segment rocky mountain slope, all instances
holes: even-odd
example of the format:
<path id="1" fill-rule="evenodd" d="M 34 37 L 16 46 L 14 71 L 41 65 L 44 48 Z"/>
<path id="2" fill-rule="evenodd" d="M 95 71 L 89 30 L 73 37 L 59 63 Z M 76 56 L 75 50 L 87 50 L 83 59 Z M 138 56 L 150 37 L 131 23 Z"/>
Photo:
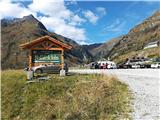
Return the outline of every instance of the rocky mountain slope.
<path id="1" fill-rule="evenodd" d="M 91 52 L 96 58 L 97 54 L 99 57 L 111 58 L 113 60 L 117 59 L 121 56 L 127 54 L 126 58 L 127 57 L 130 57 L 130 53 L 133 52 L 137 53 L 133 55 L 135 55 L 139 53 L 140 50 L 141 56 L 143 56 L 142 52 L 143 53 L 147 51 L 142 51 L 145 45 L 151 42 L 158 41 L 160 41 L 160 11 L 157 11 L 150 17 L 145 20 L 141 23 L 130 30 L 128 34 L 112 39 L 96 48 L 94 48 Z M 150 51 L 151 54 L 156 53 L 154 48 L 153 51 Z M 159 54 L 157 54 L 160 58 L 160 50 L 159 53 Z M 156 49 L 158 50 L 160 49 Z M 148 54 L 144 54 L 146 55 Z"/>
<path id="2" fill-rule="evenodd" d="M 131 29 L 127 35 L 124 35 L 117 45 L 113 48 L 109 55 L 110 57 L 115 58 L 118 56 L 129 53 L 133 51 L 136 51 L 143 50 L 145 45 L 151 42 L 158 41 L 160 41 L 160 11 L 158 11 L 155 13 L 150 17 L 140 24 L 136 26 L 132 29 Z"/>
<path id="3" fill-rule="evenodd" d="M 108 56 L 108 55 L 112 50 L 119 42 L 122 38 L 124 36 L 120 36 L 120 37 L 115 38 L 108 41 L 94 48 L 89 52 L 91 52 L 93 56 L 95 56 L 96 59 L 100 59 L 105 57 Z"/>
<path id="4" fill-rule="evenodd" d="M 145 50 L 143 49 L 145 45 L 151 42 L 156 41 L 160 41 L 160 11 L 157 11 L 150 17 L 145 20 L 140 24 L 131 29 L 128 34 L 124 35 L 121 36 L 108 41 L 106 43 L 100 44 L 84 45 L 80 45 L 74 41 L 58 34 L 49 32 L 41 22 L 36 19 L 32 15 L 26 16 L 22 18 L 18 18 L 10 20 L 5 19 L 1 20 L 2 29 L 1 40 L 2 45 L 1 47 L 2 53 L 1 57 L 2 61 L 2 67 L 3 69 L 12 68 L 23 68 L 27 66 L 28 66 L 28 52 L 26 51 L 21 51 L 18 46 L 23 43 L 25 43 L 35 39 L 42 36 L 47 35 L 58 39 L 67 44 L 71 44 L 73 47 L 73 49 L 65 53 L 66 62 L 70 64 L 68 65 L 74 66 L 80 64 L 89 63 L 89 62 L 103 58 L 114 60 L 117 62 L 119 62 L 127 58 L 128 57 L 139 55 L 141 56 L 145 55 L 145 57 L 152 56 L 159 56 L 160 58 L 160 53 L 159 48 L 149 49 L 151 50 Z"/>
<path id="5" fill-rule="evenodd" d="M 2 53 L 1 57 L 2 63 L 2 69 L 13 68 L 23 68 L 28 66 L 28 51 L 24 51 L 20 50 L 19 46 L 20 44 L 28 42 L 42 36 L 47 35 L 58 39 L 67 44 L 71 44 L 73 47 L 73 49 L 69 51 L 65 54 L 66 60 L 69 64 L 73 66 L 74 65 L 81 64 L 85 62 L 90 62 L 87 60 L 91 60 L 92 59 L 92 55 L 90 54 L 86 48 L 78 44 L 74 41 L 72 40 L 57 34 L 49 32 L 42 23 L 35 18 L 34 17 L 33 15 L 28 15 L 30 16 L 25 16 L 22 18 L 17 18 L 10 20 L 6 19 L 2 19 L 1 22 L 1 32 L 2 30 L 1 37 L 1 47 Z"/>

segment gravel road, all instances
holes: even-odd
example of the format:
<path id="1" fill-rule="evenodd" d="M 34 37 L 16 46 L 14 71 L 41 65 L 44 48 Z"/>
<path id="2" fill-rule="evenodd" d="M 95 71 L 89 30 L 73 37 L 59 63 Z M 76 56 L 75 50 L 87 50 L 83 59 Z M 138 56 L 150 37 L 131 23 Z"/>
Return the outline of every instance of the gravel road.
<path id="1" fill-rule="evenodd" d="M 119 78 L 119 80 L 129 85 L 130 88 L 133 93 L 134 97 L 133 104 L 134 111 L 132 115 L 134 120 L 160 120 L 160 69 L 114 69 L 106 70 L 100 69 L 102 70 L 80 69 L 75 69 L 68 71 L 71 72 L 83 74 L 91 74 L 95 73 L 110 74 Z"/>

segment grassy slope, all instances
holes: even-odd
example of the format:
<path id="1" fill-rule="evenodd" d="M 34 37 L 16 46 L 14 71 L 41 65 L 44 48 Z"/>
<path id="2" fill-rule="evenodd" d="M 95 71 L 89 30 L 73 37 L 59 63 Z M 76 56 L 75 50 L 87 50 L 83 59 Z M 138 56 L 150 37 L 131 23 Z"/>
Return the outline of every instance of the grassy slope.
<path id="1" fill-rule="evenodd" d="M 94 120 L 101 119 L 110 120 L 124 118 L 129 118 L 129 112 L 131 111 L 130 106 L 130 92 L 128 91 L 128 87 L 120 82 L 115 78 L 102 75 L 75 75 L 64 77 L 60 77 L 52 74 L 52 79 L 48 81 L 28 84 L 26 84 L 26 74 L 22 71 L 15 71 L 11 70 L 9 71 L 3 71 L 2 74 L 2 120 L 45 120 L 51 120 L 56 119 L 60 120 L 64 119 L 69 120 L 87 120 L 91 119 Z"/>

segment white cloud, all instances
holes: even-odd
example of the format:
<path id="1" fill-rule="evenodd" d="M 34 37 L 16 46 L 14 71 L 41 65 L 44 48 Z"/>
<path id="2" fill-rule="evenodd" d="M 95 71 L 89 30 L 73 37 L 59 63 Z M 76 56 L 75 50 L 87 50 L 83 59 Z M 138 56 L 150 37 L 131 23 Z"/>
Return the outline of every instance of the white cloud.
<path id="1" fill-rule="evenodd" d="M 106 31 L 113 32 L 117 32 L 124 31 L 124 30 L 126 23 L 126 22 L 119 19 L 117 19 L 110 25 L 107 26 L 107 28 L 106 26 L 104 30 Z"/>
<path id="2" fill-rule="evenodd" d="M 52 0 L 33 0 L 33 3 L 30 5 L 29 6 L 30 9 L 36 12 L 39 12 L 44 14 L 48 16 L 56 17 L 60 18 L 69 19 L 70 17 L 73 13 L 65 7 L 64 2 L 63 0 L 57 0 L 59 1 L 55 0 L 50 1 Z"/>
<path id="3" fill-rule="evenodd" d="M 98 21 L 101 16 L 106 14 L 106 12 L 105 8 L 101 7 L 97 7 L 94 14 L 92 11 L 88 10 L 84 11 L 79 8 L 77 12 L 75 10 L 74 12 L 67 8 L 67 4 L 63 1 L 65 0 L 33 0 L 33 2 L 26 7 L 22 3 L 18 2 L 18 0 L 13 3 L 13 0 L 1 0 L 0 3 L 0 19 L 7 17 L 18 17 L 18 18 L 32 14 L 45 25 L 47 29 L 52 31 L 56 33 L 72 39 L 81 44 L 87 43 L 86 42 L 87 39 L 86 34 L 86 30 L 80 26 L 88 20 L 90 23 L 94 24 Z M 70 1 L 68 1 L 66 2 L 70 4 L 68 5 L 77 5 L 77 2 L 74 0 Z M 40 13 L 44 15 L 45 16 L 37 16 L 38 13 Z M 79 14 L 83 16 L 84 17 L 79 16 Z"/>
<path id="4" fill-rule="evenodd" d="M 75 26 L 76 25 L 80 25 L 85 22 L 86 22 L 86 20 L 82 18 L 81 19 L 78 15 L 74 15 L 72 18 L 72 21 L 68 24 Z"/>
<path id="5" fill-rule="evenodd" d="M 106 9 L 103 7 L 97 7 L 96 9 L 97 13 L 101 15 L 102 16 L 106 15 Z"/>
<path id="6" fill-rule="evenodd" d="M 77 5 L 77 1 L 75 0 L 71 0 L 67 1 L 66 5 Z"/>
<path id="7" fill-rule="evenodd" d="M 94 24 L 98 21 L 99 17 L 92 12 L 93 11 L 88 10 L 86 11 L 84 11 L 84 15 L 90 22 Z"/>
<path id="8" fill-rule="evenodd" d="M 55 32 L 58 34 L 65 35 L 67 37 L 77 41 L 77 42 L 81 44 L 82 43 L 86 40 L 85 29 L 72 26 L 73 25 L 69 25 L 65 23 L 65 20 L 59 18 L 47 17 L 43 17 L 41 18 L 42 24 L 43 22 L 46 26 L 46 27 Z"/>
<path id="9" fill-rule="evenodd" d="M 20 3 L 13 3 L 9 0 L 4 1 L 4 0 L 0 2 L 0 19 L 7 17 L 22 17 L 27 15 L 32 14 L 36 16 L 36 15 L 37 14 L 32 11 L 20 5 Z"/>
<path id="10" fill-rule="evenodd" d="M 33 0 L 33 3 L 30 5 L 29 6 L 30 9 L 36 12 L 39 12 L 47 16 L 42 17 L 37 18 L 50 30 L 54 31 L 54 32 L 77 41 L 79 43 L 81 43 L 85 41 L 86 39 L 85 29 L 77 27 L 80 25 L 84 22 L 86 21 L 86 20 L 75 14 L 73 12 L 66 8 L 66 7 L 63 0 L 58 0 L 60 1 L 55 0 L 51 1 L 52 0 Z"/>
<path id="11" fill-rule="evenodd" d="M 18 1 L 13 3 L 11 0 L 2 0 L 4 1 L 0 1 L 0 19 L 7 17 L 22 17 L 27 15 L 32 14 L 46 26 L 46 28 L 54 32 L 77 41 L 79 43 L 84 43 L 86 40 L 86 36 L 85 29 L 81 28 L 78 27 L 78 26 L 87 21 L 83 18 L 82 18 L 70 10 L 66 8 L 65 4 L 63 0 L 33 0 L 33 3 L 32 3 L 26 7 L 19 3 Z M 46 16 L 41 16 L 37 17 L 37 14 L 38 12 L 44 15 Z M 74 0 L 71 4 L 75 4 Z"/>

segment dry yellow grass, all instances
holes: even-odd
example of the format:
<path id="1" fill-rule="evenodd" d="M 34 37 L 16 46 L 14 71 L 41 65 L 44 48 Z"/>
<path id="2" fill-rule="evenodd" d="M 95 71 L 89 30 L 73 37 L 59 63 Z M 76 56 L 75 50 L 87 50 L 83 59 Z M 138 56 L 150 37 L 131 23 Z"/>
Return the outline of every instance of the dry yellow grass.
<path id="1" fill-rule="evenodd" d="M 131 96 L 129 91 L 127 85 L 124 84 L 118 81 L 117 78 L 97 74 L 91 75 L 73 75 L 64 77 L 60 77 L 57 75 L 51 75 L 52 79 L 48 81 L 29 84 L 26 84 L 26 76 L 24 72 L 11 70 L 9 71 L 3 71 L 2 74 L 2 119 L 9 120 L 55 120 L 53 119 L 60 120 L 117 120 L 127 118 L 132 119 L 129 115 L 131 111 L 130 104 L 130 98 Z"/>

